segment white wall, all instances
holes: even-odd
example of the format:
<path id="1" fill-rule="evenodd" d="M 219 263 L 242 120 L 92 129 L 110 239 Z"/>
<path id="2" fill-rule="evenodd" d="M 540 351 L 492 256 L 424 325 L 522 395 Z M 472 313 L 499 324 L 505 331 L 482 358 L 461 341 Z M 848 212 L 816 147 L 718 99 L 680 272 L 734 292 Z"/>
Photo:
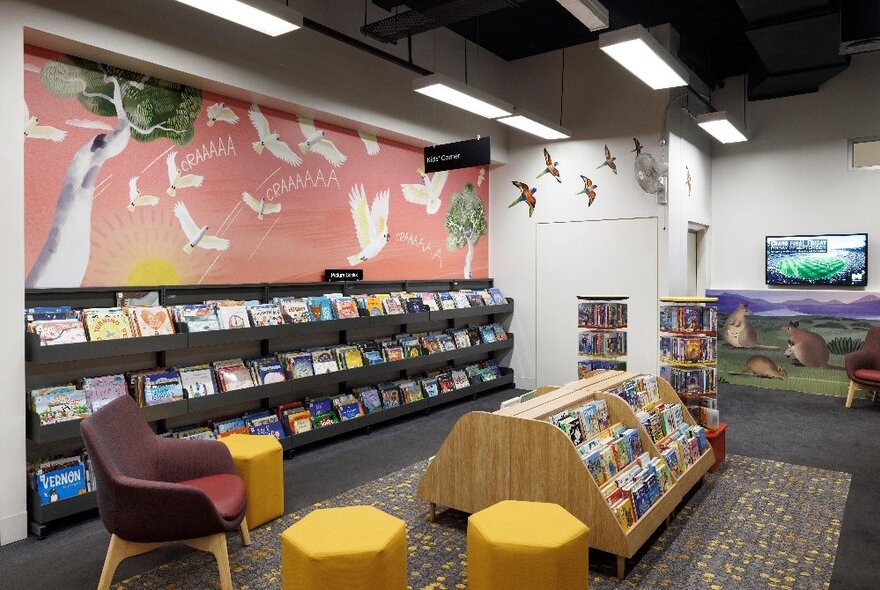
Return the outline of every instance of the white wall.
<path id="1" fill-rule="evenodd" d="M 764 236 L 769 235 L 869 232 L 869 290 L 880 291 L 880 234 L 877 230 L 880 217 L 880 171 L 847 171 L 847 138 L 880 135 L 880 117 L 877 110 L 880 99 L 880 52 L 853 56 L 852 64 L 846 71 L 826 83 L 817 93 L 748 104 L 748 142 L 714 147 L 712 165 L 712 236 L 711 285 L 712 289 L 764 289 Z M 741 80 L 730 80 L 726 91 L 716 94 L 716 103 L 738 114 L 742 108 Z"/>
<path id="2" fill-rule="evenodd" d="M 101 60 L 246 100 L 256 100 L 274 107 L 318 116 L 328 121 L 375 129 L 381 135 L 418 145 L 458 140 L 479 134 L 492 136 L 494 160 L 506 161 L 506 128 L 412 92 L 412 81 L 417 74 L 307 29 L 275 40 L 169 0 L 86 0 L 64 3 L 53 0 L 3 0 L 0 4 L 0 80 L 0 178 L 4 179 L 4 198 L 0 200 L 0 233 L 3 237 L 5 284 L 0 293 L 0 324 L 8 327 L 0 346 L 0 374 L 4 374 L 4 386 L 0 392 L 0 431 L 5 439 L 0 459 L 0 545 L 26 536 L 24 401 L 25 397 L 23 337 L 21 329 L 24 283 L 23 192 L 23 151 L 21 125 L 23 102 L 23 45 L 24 41 Z M 414 40 L 414 58 L 419 65 L 463 79 L 464 40 L 446 30 Z M 346 17 L 363 13 L 363 4 L 357 0 L 330 2 L 307 0 L 292 3 L 314 19 L 355 36 L 360 23 Z M 505 62 L 471 46 L 469 52 L 470 83 L 495 93 L 506 80 Z M 382 46 L 405 56 L 405 46 Z M 372 9 L 370 19 L 382 15 Z"/>

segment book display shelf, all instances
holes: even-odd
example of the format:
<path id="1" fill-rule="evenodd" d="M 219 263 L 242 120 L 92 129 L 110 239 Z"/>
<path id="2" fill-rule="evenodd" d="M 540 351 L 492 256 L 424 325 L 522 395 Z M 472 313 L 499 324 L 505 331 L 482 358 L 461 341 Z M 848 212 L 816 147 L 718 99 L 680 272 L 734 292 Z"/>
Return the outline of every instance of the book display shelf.
<path id="1" fill-rule="evenodd" d="M 514 306 L 512 298 L 506 304 L 249 328 L 47 346 L 41 346 L 36 334 L 26 333 L 26 383 L 28 390 L 76 381 L 84 377 L 125 372 L 156 367 L 177 367 L 237 357 L 250 357 L 313 347 L 333 346 L 405 333 L 475 326 L 493 321 L 508 325 Z M 513 385 L 514 376 L 508 362 L 514 341 L 512 333 L 507 339 L 441 352 L 299 378 L 141 408 L 142 413 L 157 433 L 218 418 L 321 396 L 331 396 L 350 391 L 354 387 L 411 377 L 432 371 L 495 358 L 500 368 L 500 377 L 451 391 L 280 439 L 287 457 L 300 447 L 355 431 L 368 431 L 373 426 L 491 390 Z M 220 299 L 256 299 L 268 303 L 275 297 L 310 297 L 338 291 L 347 296 L 395 291 L 436 292 L 493 287 L 492 279 L 451 281 L 403 281 L 196 286 L 54 289 L 26 290 L 26 307 L 70 305 L 75 308 L 116 306 L 116 292 L 159 290 L 162 305 L 191 304 Z M 81 449 L 80 419 L 41 425 L 39 416 L 28 408 L 26 429 L 29 460 Z M 42 506 L 35 492 L 28 490 L 30 531 L 42 537 L 52 522 L 96 508 L 95 491 Z"/>
<path id="2" fill-rule="evenodd" d="M 592 370 L 626 370 L 627 340 L 627 296 L 604 295 L 590 296 L 577 296 L 578 313 L 577 317 L 579 333 L 578 338 L 578 378 L 582 379 L 587 377 Z"/>
<path id="3" fill-rule="evenodd" d="M 696 416 L 699 423 L 710 430 L 717 430 L 720 424 L 717 403 L 717 298 L 683 297 L 667 297 L 659 299 L 659 352 L 660 376 L 667 380 L 691 413 Z"/>
<path id="4" fill-rule="evenodd" d="M 664 522 L 668 520 L 687 492 L 697 484 L 715 461 L 712 446 L 705 443 L 703 452 L 692 455 L 692 461 L 668 483 L 666 489 L 634 522 L 624 525 L 602 492 L 621 472 L 600 486 L 568 434 L 548 419 L 567 410 L 574 410 L 592 402 L 604 403 L 610 423 L 619 423 L 636 433 L 643 452 L 653 460 L 663 456 L 661 449 L 628 402 L 610 392 L 640 376 L 635 373 L 605 371 L 558 388 L 543 387 L 538 392 L 493 413 L 471 411 L 458 421 L 424 473 L 416 497 L 429 502 L 430 518 L 434 518 L 437 504 L 472 514 L 505 499 L 557 503 L 590 527 L 590 547 L 617 555 L 617 577 L 624 578 L 626 558 L 631 558 Z M 687 428 L 695 427 L 695 421 L 682 405 L 676 393 L 664 379 L 657 379 L 658 404 L 681 412 L 680 417 Z"/>

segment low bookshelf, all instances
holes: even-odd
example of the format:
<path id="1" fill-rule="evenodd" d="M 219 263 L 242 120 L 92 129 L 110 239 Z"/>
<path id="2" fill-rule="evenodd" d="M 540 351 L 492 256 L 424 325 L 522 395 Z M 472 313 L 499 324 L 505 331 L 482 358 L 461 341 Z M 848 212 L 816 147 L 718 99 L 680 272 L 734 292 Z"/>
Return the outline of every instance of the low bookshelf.
<path id="1" fill-rule="evenodd" d="M 440 505 L 472 514 L 503 500 L 518 500 L 557 503 L 590 527 L 590 546 L 617 556 L 617 575 L 624 578 L 626 559 L 633 557 L 658 528 L 669 519 L 686 494 L 698 483 L 715 461 L 711 445 L 705 444 L 704 449 L 636 521 L 626 527 L 619 521 L 568 434 L 548 421 L 551 416 L 599 400 L 604 401 L 610 422 L 619 422 L 636 431 L 642 450 L 653 459 L 663 454 L 626 400 L 610 392 L 641 376 L 635 373 L 606 371 L 557 388 L 543 387 L 536 396 L 525 396 L 526 401 L 512 403 L 494 413 L 470 411 L 457 422 L 426 470 L 418 488 L 417 497 L 428 502 L 431 519 Z M 697 425 L 667 382 L 657 377 L 659 403 L 680 408 L 682 421 L 690 427 Z"/>
<path id="2" fill-rule="evenodd" d="M 236 357 L 249 357 L 319 346 L 335 346 L 408 332 L 418 332 L 475 326 L 496 322 L 509 326 L 515 303 L 509 298 L 502 304 L 484 306 L 237 329 L 46 346 L 41 346 L 35 334 L 26 333 L 26 384 L 29 389 L 79 381 L 83 377 L 113 374 L 155 367 L 177 367 Z M 160 434 L 192 424 L 201 424 L 214 419 L 312 398 L 349 392 L 355 387 L 417 377 L 431 371 L 459 368 L 488 359 L 496 359 L 500 372 L 499 377 L 344 421 L 280 439 L 288 459 L 296 450 L 357 431 L 367 432 L 378 425 L 494 390 L 514 386 L 514 375 L 507 363 L 515 341 L 512 333 L 506 339 L 380 363 L 272 383 L 140 408 L 145 420 Z M 26 306 L 114 307 L 117 291 L 159 291 L 162 305 L 187 304 L 216 299 L 252 299 L 268 302 L 279 296 L 309 297 L 337 291 L 347 295 L 395 291 L 434 292 L 493 287 L 492 279 L 467 280 L 403 281 L 202 286 L 179 286 L 26 290 Z M 79 419 L 41 425 L 39 416 L 27 407 L 26 424 L 28 459 L 70 454 L 82 448 Z M 30 531 L 42 537 L 53 522 L 96 509 L 95 491 L 41 506 L 37 495 L 28 489 Z"/>
<path id="3" fill-rule="evenodd" d="M 577 297 L 578 345 L 578 356 L 577 373 L 579 378 L 585 378 L 592 370 L 626 370 L 627 360 L 627 345 L 628 297 L 617 295 L 581 295 Z"/>

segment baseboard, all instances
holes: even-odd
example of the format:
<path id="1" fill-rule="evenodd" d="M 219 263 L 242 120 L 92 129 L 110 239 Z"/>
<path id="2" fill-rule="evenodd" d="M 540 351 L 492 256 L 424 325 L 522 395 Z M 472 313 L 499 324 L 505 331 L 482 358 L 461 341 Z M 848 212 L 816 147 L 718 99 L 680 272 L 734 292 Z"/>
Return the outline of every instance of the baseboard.
<path id="1" fill-rule="evenodd" d="M 27 518 L 27 512 L 25 511 L 0 519 L 0 545 L 5 545 L 25 539 L 28 535 Z"/>

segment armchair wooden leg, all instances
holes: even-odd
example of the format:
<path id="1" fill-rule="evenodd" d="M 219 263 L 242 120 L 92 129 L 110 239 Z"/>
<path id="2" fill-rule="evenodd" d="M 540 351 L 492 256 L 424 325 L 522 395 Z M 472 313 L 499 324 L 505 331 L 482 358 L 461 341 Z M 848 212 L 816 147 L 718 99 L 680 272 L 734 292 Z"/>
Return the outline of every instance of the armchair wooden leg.
<path id="1" fill-rule="evenodd" d="M 139 543 L 126 541 L 114 534 L 111 537 L 101 575 L 98 585 L 98 590 L 109 590 L 111 585 L 114 574 L 118 566 L 124 559 L 148 552 L 162 545 L 162 543 Z"/>
<path id="2" fill-rule="evenodd" d="M 249 534 L 249 530 L 246 518 L 243 518 L 239 528 L 240 530 L 240 534 L 242 541 L 243 546 L 250 546 L 251 542 Z"/>
<path id="3" fill-rule="evenodd" d="M 848 393 L 846 401 L 846 408 L 850 408 L 856 391 L 858 388 L 857 384 L 851 380 L 849 386 Z"/>
<path id="4" fill-rule="evenodd" d="M 221 590 L 232 590 L 232 582 L 225 534 L 222 533 L 214 535 L 181 541 L 185 544 L 196 549 L 207 552 L 212 553 L 215 557 L 217 561 L 221 585 Z"/>

